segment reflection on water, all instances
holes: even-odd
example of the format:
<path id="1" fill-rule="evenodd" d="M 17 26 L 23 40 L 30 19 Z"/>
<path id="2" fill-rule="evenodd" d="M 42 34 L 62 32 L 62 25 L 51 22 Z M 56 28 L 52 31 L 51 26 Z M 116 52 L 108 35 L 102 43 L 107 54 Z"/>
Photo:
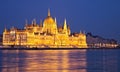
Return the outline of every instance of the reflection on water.
<path id="1" fill-rule="evenodd" d="M 120 57 L 119 59 L 118 55 L 120 51 L 120 50 L 106 50 L 98 49 L 100 50 L 84 49 L 82 49 L 78 50 L 1 50 L 0 53 L 0 72 L 119 72 L 118 67 L 120 62 L 117 60 L 120 60 Z"/>
<path id="2" fill-rule="evenodd" d="M 98 49 L 100 50 L 94 49 L 95 50 L 89 49 L 87 52 L 87 68 L 88 66 L 87 72 L 120 72 L 119 65 L 120 61 L 119 63 L 120 57 L 119 59 L 120 51 L 119 49 Z"/>
<path id="3" fill-rule="evenodd" d="M 17 52 L 18 53 L 17 51 L 11 51 L 5 50 L 5 51 L 0 51 L 0 54 L 2 52 L 2 54 L 1 58 L 2 56 L 1 61 L 1 70 L 0 68 L 1 72 L 17 72 L 18 70 L 18 66 L 19 60 Z"/>

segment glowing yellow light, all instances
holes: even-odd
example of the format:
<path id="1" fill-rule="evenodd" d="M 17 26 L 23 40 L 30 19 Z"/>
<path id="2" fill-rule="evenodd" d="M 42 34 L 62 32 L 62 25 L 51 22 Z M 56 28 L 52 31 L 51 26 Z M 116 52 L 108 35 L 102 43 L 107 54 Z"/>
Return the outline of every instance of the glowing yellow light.
<path id="1" fill-rule="evenodd" d="M 32 48 L 35 47 L 50 47 L 54 48 L 59 47 L 66 48 L 70 47 L 70 48 L 74 47 L 83 48 L 87 48 L 86 37 L 86 35 L 82 33 L 81 32 L 71 36 L 70 35 L 71 31 L 70 33 L 70 28 L 68 27 L 67 26 L 66 18 L 62 27 L 57 27 L 56 19 L 57 18 L 53 19 L 50 14 L 50 9 L 48 12 L 48 15 L 45 19 L 43 23 L 43 26 L 41 26 L 37 25 L 35 20 L 31 22 L 33 23 L 31 25 L 27 24 L 26 24 L 24 28 L 26 29 L 21 30 L 14 28 L 13 27 L 10 31 L 6 30 L 8 31 L 5 30 L 3 33 L 3 45 L 20 45 Z M 11 34 L 14 34 L 15 40 L 11 40 L 11 36 L 12 38 Z"/>

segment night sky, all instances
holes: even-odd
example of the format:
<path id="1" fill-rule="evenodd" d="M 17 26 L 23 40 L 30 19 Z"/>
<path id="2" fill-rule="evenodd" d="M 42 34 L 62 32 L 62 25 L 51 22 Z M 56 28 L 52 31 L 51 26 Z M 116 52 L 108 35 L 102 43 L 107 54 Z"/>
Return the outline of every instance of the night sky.
<path id="1" fill-rule="evenodd" d="M 120 24 L 120 0 L 0 0 L 0 33 L 2 34 L 3 31 L 5 27 L 9 29 L 10 27 L 14 26 L 18 28 L 23 28 L 25 24 L 25 20 L 27 19 L 29 24 L 31 24 L 31 21 L 35 18 L 38 24 L 40 23 L 40 19 L 41 20 L 43 21 L 47 16 L 48 8 L 49 8 L 51 12 L 51 16 L 54 18 L 56 17 L 58 25 L 63 25 L 64 19 L 66 18 L 68 26 L 69 24 L 72 31 L 73 32 L 80 32 L 80 30 L 93 33 L 93 35 L 97 35 L 101 36 L 105 38 L 113 38 L 119 41 L 120 41 L 120 28 L 119 30 Z"/>

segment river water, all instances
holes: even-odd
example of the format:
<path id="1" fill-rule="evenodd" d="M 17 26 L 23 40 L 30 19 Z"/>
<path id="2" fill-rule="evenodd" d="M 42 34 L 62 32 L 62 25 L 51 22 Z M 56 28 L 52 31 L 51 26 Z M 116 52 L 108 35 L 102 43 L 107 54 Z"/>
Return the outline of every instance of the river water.
<path id="1" fill-rule="evenodd" d="M 0 50 L 0 72 L 120 72 L 120 49 L 76 49 L 78 50 L 74 49 L 76 50 Z"/>

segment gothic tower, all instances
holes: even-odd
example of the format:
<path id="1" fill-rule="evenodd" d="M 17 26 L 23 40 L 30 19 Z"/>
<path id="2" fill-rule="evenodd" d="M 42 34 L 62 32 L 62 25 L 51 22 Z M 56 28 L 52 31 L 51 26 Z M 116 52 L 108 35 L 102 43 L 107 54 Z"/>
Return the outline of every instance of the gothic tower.
<path id="1" fill-rule="evenodd" d="M 64 34 L 68 35 L 67 25 L 66 22 L 66 18 L 64 21 L 63 32 Z"/>

